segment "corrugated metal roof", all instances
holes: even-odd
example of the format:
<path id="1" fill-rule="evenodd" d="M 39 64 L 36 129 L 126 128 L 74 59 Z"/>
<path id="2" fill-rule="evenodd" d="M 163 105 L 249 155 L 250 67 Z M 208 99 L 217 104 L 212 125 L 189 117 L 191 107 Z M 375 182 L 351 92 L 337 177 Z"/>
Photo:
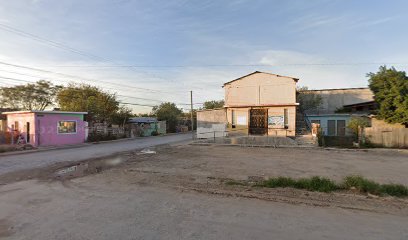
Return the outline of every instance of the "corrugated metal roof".
<path id="1" fill-rule="evenodd" d="M 158 122 L 157 119 L 158 118 L 150 117 L 137 117 L 135 118 L 130 118 L 128 121 L 128 123 L 151 123 Z"/>

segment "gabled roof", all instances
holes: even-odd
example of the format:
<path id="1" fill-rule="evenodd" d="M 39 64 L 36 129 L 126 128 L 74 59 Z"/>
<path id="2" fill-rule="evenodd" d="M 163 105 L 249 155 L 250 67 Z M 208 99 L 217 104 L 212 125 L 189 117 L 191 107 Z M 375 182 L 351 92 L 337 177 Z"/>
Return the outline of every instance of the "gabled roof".
<path id="1" fill-rule="evenodd" d="M 296 83 L 299 79 L 297 78 L 286 76 L 279 75 L 265 72 L 258 71 L 254 71 L 256 72 L 253 72 L 249 74 L 238 78 L 228 82 L 224 83 L 223 86 L 224 86 L 231 83 L 236 81 L 255 74 L 262 73 L 272 75 L 277 77 L 281 77 L 293 79 Z"/>

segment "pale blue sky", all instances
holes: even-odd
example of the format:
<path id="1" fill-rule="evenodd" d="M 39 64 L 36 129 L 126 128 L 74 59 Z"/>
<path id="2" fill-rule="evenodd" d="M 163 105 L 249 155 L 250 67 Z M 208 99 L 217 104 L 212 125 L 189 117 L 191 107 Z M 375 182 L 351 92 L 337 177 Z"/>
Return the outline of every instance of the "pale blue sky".
<path id="1" fill-rule="evenodd" d="M 408 65 L 408 28 L 407 1 L 363 0 L 297 0 L 280 1 L 266 0 L 197 1 L 179 0 L 170 1 L 138 0 L 0 0 L 0 61 L 34 67 L 77 76 L 85 82 L 89 79 L 104 81 L 97 84 L 113 92 L 123 95 L 181 103 L 189 103 L 189 90 L 194 90 L 196 102 L 223 98 L 222 83 L 257 70 L 292 76 L 300 78 L 299 84 L 315 88 L 362 87 L 367 85 L 366 73 L 377 70 L 379 63 L 393 63 L 399 69 L 405 70 Z M 72 79 L 53 74 L 0 65 L 0 76 L 30 81 L 34 81 L 41 77 L 61 83 L 68 82 Z M 68 51 L 5 30 L 8 26 L 73 48 L 109 60 L 105 62 Z M 151 105 L 159 102 L 121 97 L 122 101 Z M 19 82 L 0 78 L 2 84 L 15 84 Z M 135 111 L 146 112 L 151 111 L 148 107 L 136 107 Z M 112 67 L 112 65 L 139 66 L 135 67 Z M 155 89 L 160 91 L 151 91 L 139 88 Z M 106 82 L 119 83 L 114 85 Z"/>

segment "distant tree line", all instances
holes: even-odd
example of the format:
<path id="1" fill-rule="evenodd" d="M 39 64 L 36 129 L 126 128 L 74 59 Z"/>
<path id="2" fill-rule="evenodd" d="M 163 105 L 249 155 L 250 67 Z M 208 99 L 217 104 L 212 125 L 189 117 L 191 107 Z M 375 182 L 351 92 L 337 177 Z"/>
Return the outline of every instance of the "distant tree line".
<path id="1" fill-rule="evenodd" d="M 0 107 L 5 107 L 20 110 L 37 110 L 41 111 L 51 106 L 56 106 L 63 111 L 68 111 L 89 112 L 86 116 L 86 121 L 91 122 L 105 122 L 109 124 L 117 124 L 122 125 L 132 114 L 131 110 L 125 107 L 121 106 L 115 94 L 108 93 L 97 87 L 85 84 L 71 84 L 66 87 L 55 85 L 48 81 L 40 80 L 39 82 L 9 87 L 0 87 Z"/>
<path id="2" fill-rule="evenodd" d="M 107 92 L 98 87 L 86 84 L 70 84 L 67 86 L 55 85 L 49 81 L 41 80 L 35 83 L 31 83 L 9 87 L 0 87 L 0 107 L 5 107 L 17 110 L 37 110 L 41 111 L 53 106 L 57 106 L 59 110 L 65 111 L 88 112 L 85 120 L 91 123 L 105 122 L 103 123 L 123 125 L 130 117 L 141 116 L 152 116 L 167 122 L 169 132 L 176 132 L 177 125 L 185 124 L 191 127 L 191 111 L 185 112 L 174 103 L 169 102 L 165 102 L 154 107 L 150 113 L 138 114 L 133 114 L 129 108 L 121 106 L 116 94 Z M 208 101 L 203 104 L 203 109 L 211 109 L 223 107 L 224 101 Z M 193 114 L 193 120 L 196 124 L 196 112 L 194 109 Z"/>

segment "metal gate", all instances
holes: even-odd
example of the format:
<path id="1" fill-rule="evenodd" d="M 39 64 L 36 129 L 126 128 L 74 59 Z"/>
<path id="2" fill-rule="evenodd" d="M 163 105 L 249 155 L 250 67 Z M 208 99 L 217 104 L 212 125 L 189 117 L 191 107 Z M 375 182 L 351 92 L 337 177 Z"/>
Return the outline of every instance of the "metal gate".
<path id="1" fill-rule="evenodd" d="M 267 118 L 267 109 L 251 109 L 250 112 L 250 120 L 249 133 L 252 134 L 260 135 L 264 135 L 266 134 L 268 129 Z"/>

